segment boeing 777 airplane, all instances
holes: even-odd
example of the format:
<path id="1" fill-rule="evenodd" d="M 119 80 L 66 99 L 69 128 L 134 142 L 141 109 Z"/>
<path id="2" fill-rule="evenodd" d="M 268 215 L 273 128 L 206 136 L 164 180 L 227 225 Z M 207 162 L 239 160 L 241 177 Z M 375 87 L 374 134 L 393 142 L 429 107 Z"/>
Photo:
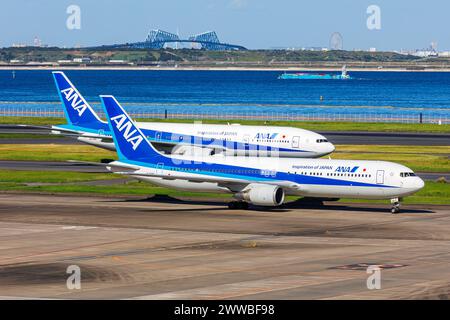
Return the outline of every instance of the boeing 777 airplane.
<path id="1" fill-rule="evenodd" d="M 340 198 L 391 199 L 393 213 L 399 212 L 399 199 L 412 194 L 424 187 L 424 181 L 415 175 L 412 170 L 402 165 L 390 162 L 379 161 L 277 158 L 216 155 L 164 155 L 156 150 L 143 132 L 132 120 L 113 96 L 101 96 L 102 102 L 119 159 L 106 165 L 109 170 L 116 173 L 132 177 L 161 186 L 192 191 L 232 193 L 238 201 L 230 202 L 230 208 L 245 208 L 250 204 L 262 206 L 280 206 L 284 201 L 285 195 L 293 195 L 322 198 Z"/>
<path id="2" fill-rule="evenodd" d="M 172 154 L 204 154 L 225 153 L 235 155 L 291 157 L 306 158 L 317 158 L 328 154 L 334 151 L 335 147 L 322 135 L 302 129 L 287 127 L 264 126 L 223 125 L 175 123 L 141 122 L 136 124 L 147 138 L 160 149 Z M 114 151 L 114 144 L 111 140 L 111 133 L 106 122 L 101 119 L 63 72 L 53 72 L 54 78 L 63 107 L 67 124 L 52 126 L 53 134 L 59 134 L 74 135 L 79 141 Z"/>

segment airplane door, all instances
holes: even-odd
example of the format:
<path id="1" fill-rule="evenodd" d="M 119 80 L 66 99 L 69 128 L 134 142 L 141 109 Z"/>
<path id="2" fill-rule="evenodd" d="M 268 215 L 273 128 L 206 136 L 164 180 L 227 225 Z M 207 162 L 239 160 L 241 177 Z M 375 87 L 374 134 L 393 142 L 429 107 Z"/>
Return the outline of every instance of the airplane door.
<path id="1" fill-rule="evenodd" d="M 250 136 L 248 135 L 244 135 L 243 138 L 243 140 L 245 151 L 249 151 L 249 146 Z"/>
<path id="2" fill-rule="evenodd" d="M 243 137 L 243 141 L 246 146 L 247 147 L 248 147 L 250 139 L 250 136 L 248 135 L 244 135 Z"/>
<path id="3" fill-rule="evenodd" d="M 165 163 L 158 163 L 156 169 L 156 173 L 157 175 L 161 175 L 163 174 L 164 164 Z"/>
<path id="4" fill-rule="evenodd" d="M 379 184 L 384 184 L 384 170 L 378 170 L 377 172 L 376 179 L 376 183 Z"/>
<path id="5" fill-rule="evenodd" d="M 295 148 L 299 148 L 300 142 L 300 137 L 298 136 L 294 136 L 292 140 L 292 147 Z"/>

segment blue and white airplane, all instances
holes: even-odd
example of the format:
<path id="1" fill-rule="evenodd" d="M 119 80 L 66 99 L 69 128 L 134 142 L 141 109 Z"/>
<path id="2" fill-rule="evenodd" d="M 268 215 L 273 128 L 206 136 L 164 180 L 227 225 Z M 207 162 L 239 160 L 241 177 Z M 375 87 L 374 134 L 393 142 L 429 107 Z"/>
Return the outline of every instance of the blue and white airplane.
<path id="1" fill-rule="evenodd" d="M 132 120 L 113 96 L 101 96 L 102 102 L 119 159 L 106 165 L 109 170 L 115 173 L 132 177 L 161 186 L 192 191 L 232 193 L 239 201 L 230 203 L 230 208 L 244 208 L 251 204 L 262 206 L 280 206 L 284 201 L 285 195 L 294 195 L 317 198 L 340 198 L 391 199 L 393 213 L 399 212 L 399 198 L 413 194 L 425 186 L 423 180 L 415 175 L 412 170 L 402 165 L 390 162 L 317 159 L 303 159 L 256 157 L 216 155 L 164 155 L 156 150 L 143 132 Z"/>
<path id="2" fill-rule="evenodd" d="M 328 154 L 334 151 L 335 147 L 322 135 L 302 129 L 287 127 L 201 124 L 175 123 L 142 122 L 137 124 L 147 138 L 160 149 L 172 154 L 203 154 L 224 153 L 233 155 L 270 156 L 308 158 L 317 158 Z M 63 107 L 67 124 L 52 126 L 52 133 L 76 136 L 79 141 L 114 151 L 114 145 L 111 139 L 111 133 L 106 122 L 101 119 L 63 72 L 52 72 Z"/>

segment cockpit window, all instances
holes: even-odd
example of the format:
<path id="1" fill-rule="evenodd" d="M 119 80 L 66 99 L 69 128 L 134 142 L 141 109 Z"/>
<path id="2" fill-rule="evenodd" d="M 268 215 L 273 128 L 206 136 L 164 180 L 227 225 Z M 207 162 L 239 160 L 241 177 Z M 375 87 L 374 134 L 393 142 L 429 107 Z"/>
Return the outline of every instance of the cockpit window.
<path id="1" fill-rule="evenodd" d="M 415 173 L 411 172 L 401 172 L 400 175 L 401 177 L 405 177 L 416 176 Z"/>
<path id="2" fill-rule="evenodd" d="M 317 138 L 316 143 L 325 143 L 329 141 L 326 139 L 318 139 Z"/>

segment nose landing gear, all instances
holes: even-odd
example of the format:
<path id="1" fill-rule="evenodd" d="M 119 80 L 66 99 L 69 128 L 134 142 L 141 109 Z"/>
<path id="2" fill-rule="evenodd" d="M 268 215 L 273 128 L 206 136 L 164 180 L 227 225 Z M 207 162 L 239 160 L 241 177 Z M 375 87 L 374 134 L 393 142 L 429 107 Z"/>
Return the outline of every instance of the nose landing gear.
<path id="1" fill-rule="evenodd" d="M 392 214 L 396 214 L 400 212 L 400 199 L 398 198 L 395 198 L 391 199 L 391 205 L 392 203 L 391 212 Z"/>

